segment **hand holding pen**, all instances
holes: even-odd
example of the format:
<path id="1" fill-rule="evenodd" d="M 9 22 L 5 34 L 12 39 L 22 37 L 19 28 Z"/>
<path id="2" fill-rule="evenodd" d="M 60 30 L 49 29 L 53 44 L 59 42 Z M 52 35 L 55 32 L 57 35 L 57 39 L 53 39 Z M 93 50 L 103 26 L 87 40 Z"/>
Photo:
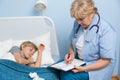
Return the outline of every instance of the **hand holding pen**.
<path id="1" fill-rule="evenodd" d="M 72 55 L 69 53 L 67 55 L 66 53 L 65 59 L 66 63 L 70 64 L 71 62 L 72 64 L 73 59 L 74 59 Z"/>

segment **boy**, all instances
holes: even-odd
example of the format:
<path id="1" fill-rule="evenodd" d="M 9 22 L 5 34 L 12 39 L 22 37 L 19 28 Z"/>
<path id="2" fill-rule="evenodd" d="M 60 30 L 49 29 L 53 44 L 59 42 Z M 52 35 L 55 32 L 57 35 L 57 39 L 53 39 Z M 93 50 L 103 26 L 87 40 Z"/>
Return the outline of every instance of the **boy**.
<path id="1" fill-rule="evenodd" d="M 20 46 L 20 48 L 16 46 L 14 46 L 8 51 L 11 52 L 13 54 L 15 59 L 18 63 L 28 65 L 32 67 L 40 67 L 41 63 L 42 52 L 43 52 L 45 46 L 42 44 L 41 43 L 37 49 L 37 46 L 35 44 L 29 41 L 27 41 L 23 42 Z M 36 61 L 34 62 L 32 57 L 33 55 L 36 51 L 38 51 L 38 55 Z"/>

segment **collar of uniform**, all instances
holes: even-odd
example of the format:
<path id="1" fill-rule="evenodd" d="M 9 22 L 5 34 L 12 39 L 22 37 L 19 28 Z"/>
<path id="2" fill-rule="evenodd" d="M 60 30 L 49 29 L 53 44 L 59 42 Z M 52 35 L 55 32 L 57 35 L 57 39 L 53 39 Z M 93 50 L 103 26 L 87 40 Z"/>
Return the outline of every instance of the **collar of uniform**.
<path id="1" fill-rule="evenodd" d="M 89 30 L 91 26 L 92 27 L 92 25 L 96 25 L 98 21 L 99 18 L 97 14 L 96 13 L 92 21 L 92 22 L 89 27 L 86 35 L 85 40 L 86 42 L 90 42 L 93 38 L 94 40 L 94 38 L 97 34 L 96 33 L 97 27 L 92 28 L 93 29 Z"/>
<path id="2" fill-rule="evenodd" d="M 96 25 L 97 24 L 99 19 L 98 14 L 100 13 L 96 13 L 94 16 L 92 21 L 88 28 L 88 30 L 93 26 L 91 25 Z"/>

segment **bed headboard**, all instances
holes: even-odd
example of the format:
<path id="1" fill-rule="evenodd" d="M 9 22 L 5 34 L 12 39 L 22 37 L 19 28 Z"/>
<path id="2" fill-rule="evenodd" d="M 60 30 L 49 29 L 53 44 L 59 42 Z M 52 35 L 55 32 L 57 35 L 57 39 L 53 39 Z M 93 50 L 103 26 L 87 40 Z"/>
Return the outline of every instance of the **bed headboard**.
<path id="1" fill-rule="evenodd" d="M 51 50 L 53 54 L 59 56 L 59 52 L 56 38 L 55 27 L 53 22 L 49 17 L 43 16 L 31 16 L 29 17 L 0 17 L 0 41 L 12 38 L 13 39 L 19 39 L 17 40 L 23 39 L 27 39 L 32 38 L 36 36 L 40 36 L 39 35 L 49 31 L 50 32 L 51 40 Z"/>

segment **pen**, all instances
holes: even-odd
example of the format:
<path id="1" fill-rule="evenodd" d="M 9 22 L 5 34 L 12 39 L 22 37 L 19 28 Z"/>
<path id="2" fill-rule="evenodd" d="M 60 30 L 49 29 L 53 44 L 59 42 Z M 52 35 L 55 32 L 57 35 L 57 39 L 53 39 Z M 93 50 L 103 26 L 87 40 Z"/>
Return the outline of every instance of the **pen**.
<path id="1" fill-rule="evenodd" d="M 71 58 L 70 57 L 70 54 L 68 54 L 67 59 Z"/>

